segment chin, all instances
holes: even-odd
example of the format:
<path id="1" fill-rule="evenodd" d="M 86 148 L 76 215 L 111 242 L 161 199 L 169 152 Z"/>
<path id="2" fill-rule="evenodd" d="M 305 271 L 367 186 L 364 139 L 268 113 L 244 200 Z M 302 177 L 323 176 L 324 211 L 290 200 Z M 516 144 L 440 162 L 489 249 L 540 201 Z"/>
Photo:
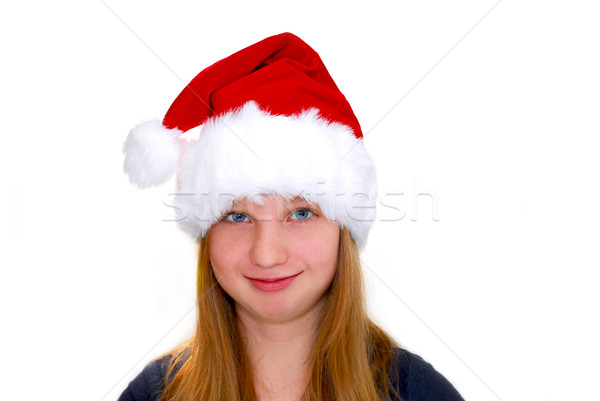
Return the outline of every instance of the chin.
<path id="1" fill-rule="evenodd" d="M 266 322 L 273 323 L 283 323 L 292 321 L 303 317 L 309 315 L 313 308 L 311 307 L 300 307 L 299 302 L 288 299 L 284 300 L 278 299 L 268 301 L 268 302 L 253 309 L 251 313 L 255 316 Z"/>
<path id="2" fill-rule="evenodd" d="M 263 320 L 274 323 L 286 322 L 292 320 L 300 315 L 297 310 L 295 310 L 283 304 L 277 305 L 271 305 L 267 308 L 257 311 L 257 315 L 261 317 Z"/>

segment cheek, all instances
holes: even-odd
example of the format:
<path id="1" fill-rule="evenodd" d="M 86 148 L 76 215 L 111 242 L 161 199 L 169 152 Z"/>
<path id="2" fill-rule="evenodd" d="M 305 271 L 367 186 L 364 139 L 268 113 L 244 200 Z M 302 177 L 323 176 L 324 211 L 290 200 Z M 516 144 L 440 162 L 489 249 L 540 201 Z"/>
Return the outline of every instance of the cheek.
<path id="1" fill-rule="evenodd" d="M 339 247 L 339 227 L 335 224 L 331 226 L 328 226 L 324 229 L 320 230 L 319 234 L 312 237 L 303 247 L 303 254 L 307 259 L 307 263 L 317 270 L 320 276 L 332 278 L 337 267 Z"/>
<path id="2" fill-rule="evenodd" d="M 209 246 L 209 255 L 215 276 L 219 281 L 225 274 L 233 269 L 241 260 L 247 252 L 245 248 L 243 237 L 235 234 L 225 228 L 221 227 L 217 224 L 211 231 L 211 236 Z"/>

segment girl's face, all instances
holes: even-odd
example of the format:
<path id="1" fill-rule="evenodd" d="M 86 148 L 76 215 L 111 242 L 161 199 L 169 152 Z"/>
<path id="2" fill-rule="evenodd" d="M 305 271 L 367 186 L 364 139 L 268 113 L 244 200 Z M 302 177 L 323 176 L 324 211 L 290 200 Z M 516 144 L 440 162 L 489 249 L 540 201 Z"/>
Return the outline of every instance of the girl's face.
<path id="1" fill-rule="evenodd" d="M 337 223 L 329 221 L 323 216 L 319 207 L 298 198 L 290 201 L 278 195 L 277 197 L 264 197 L 264 205 L 259 205 L 245 199 L 235 202 L 229 213 L 219 222 L 212 227 L 209 251 L 213 271 L 220 285 L 234 300 L 238 314 L 266 323 L 281 323 L 305 317 L 319 312 L 320 300 L 331 283 L 336 271 L 340 230 Z"/>

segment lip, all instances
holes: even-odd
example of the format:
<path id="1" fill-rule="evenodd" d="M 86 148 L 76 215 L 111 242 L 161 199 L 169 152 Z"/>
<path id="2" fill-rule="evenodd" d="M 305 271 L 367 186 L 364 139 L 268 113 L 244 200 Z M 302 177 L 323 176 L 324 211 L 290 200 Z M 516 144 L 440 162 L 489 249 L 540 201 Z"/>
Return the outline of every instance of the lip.
<path id="1" fill-rule="evenodd" d="M 254 286 L 256 288 L 261 291 L 268 292 L 280 291 L 288 287 L 292 283 L 294 279 L 303 272 L 298 273 L 290 276 L 278 278 L 254 278 L 246 277 Z"/>

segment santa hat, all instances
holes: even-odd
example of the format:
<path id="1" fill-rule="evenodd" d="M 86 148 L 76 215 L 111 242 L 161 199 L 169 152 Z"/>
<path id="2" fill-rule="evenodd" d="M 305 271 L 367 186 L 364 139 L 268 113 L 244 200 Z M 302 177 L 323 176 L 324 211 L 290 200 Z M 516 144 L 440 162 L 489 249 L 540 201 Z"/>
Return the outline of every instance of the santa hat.
<path id="1" fill-rule="evenodd" d="M 177 171 L 178 190 L 173 199 L 181 226 L 196 238 L 203 238 L 210 227 L 228 211 L 236 199 L 248 198 L 260 203 L 264 194 L 280 194 L 287 197 L 299 196 L 319 205 L 326 218 L 348 228 L 358 246 L 363 247 L 375 216 L 376 176 L 372 160 L 364 148 L 360 126 L 348 102 L 334 82 L 317 53 L 299 38 L 289 33 L 284 33 L 263 40 L 219 61 L 201 72 L 189 83 L 175 100 L 162 121 L 150 121 L 139 124 L 129 134 L 124 146 L 125 159 L 124 169 L 132 183 L 140 187 L 152 186 L 167 180 Z M 182 133 L 202 125 L 198 140 L 188 141 L 182 139 Z"/>

